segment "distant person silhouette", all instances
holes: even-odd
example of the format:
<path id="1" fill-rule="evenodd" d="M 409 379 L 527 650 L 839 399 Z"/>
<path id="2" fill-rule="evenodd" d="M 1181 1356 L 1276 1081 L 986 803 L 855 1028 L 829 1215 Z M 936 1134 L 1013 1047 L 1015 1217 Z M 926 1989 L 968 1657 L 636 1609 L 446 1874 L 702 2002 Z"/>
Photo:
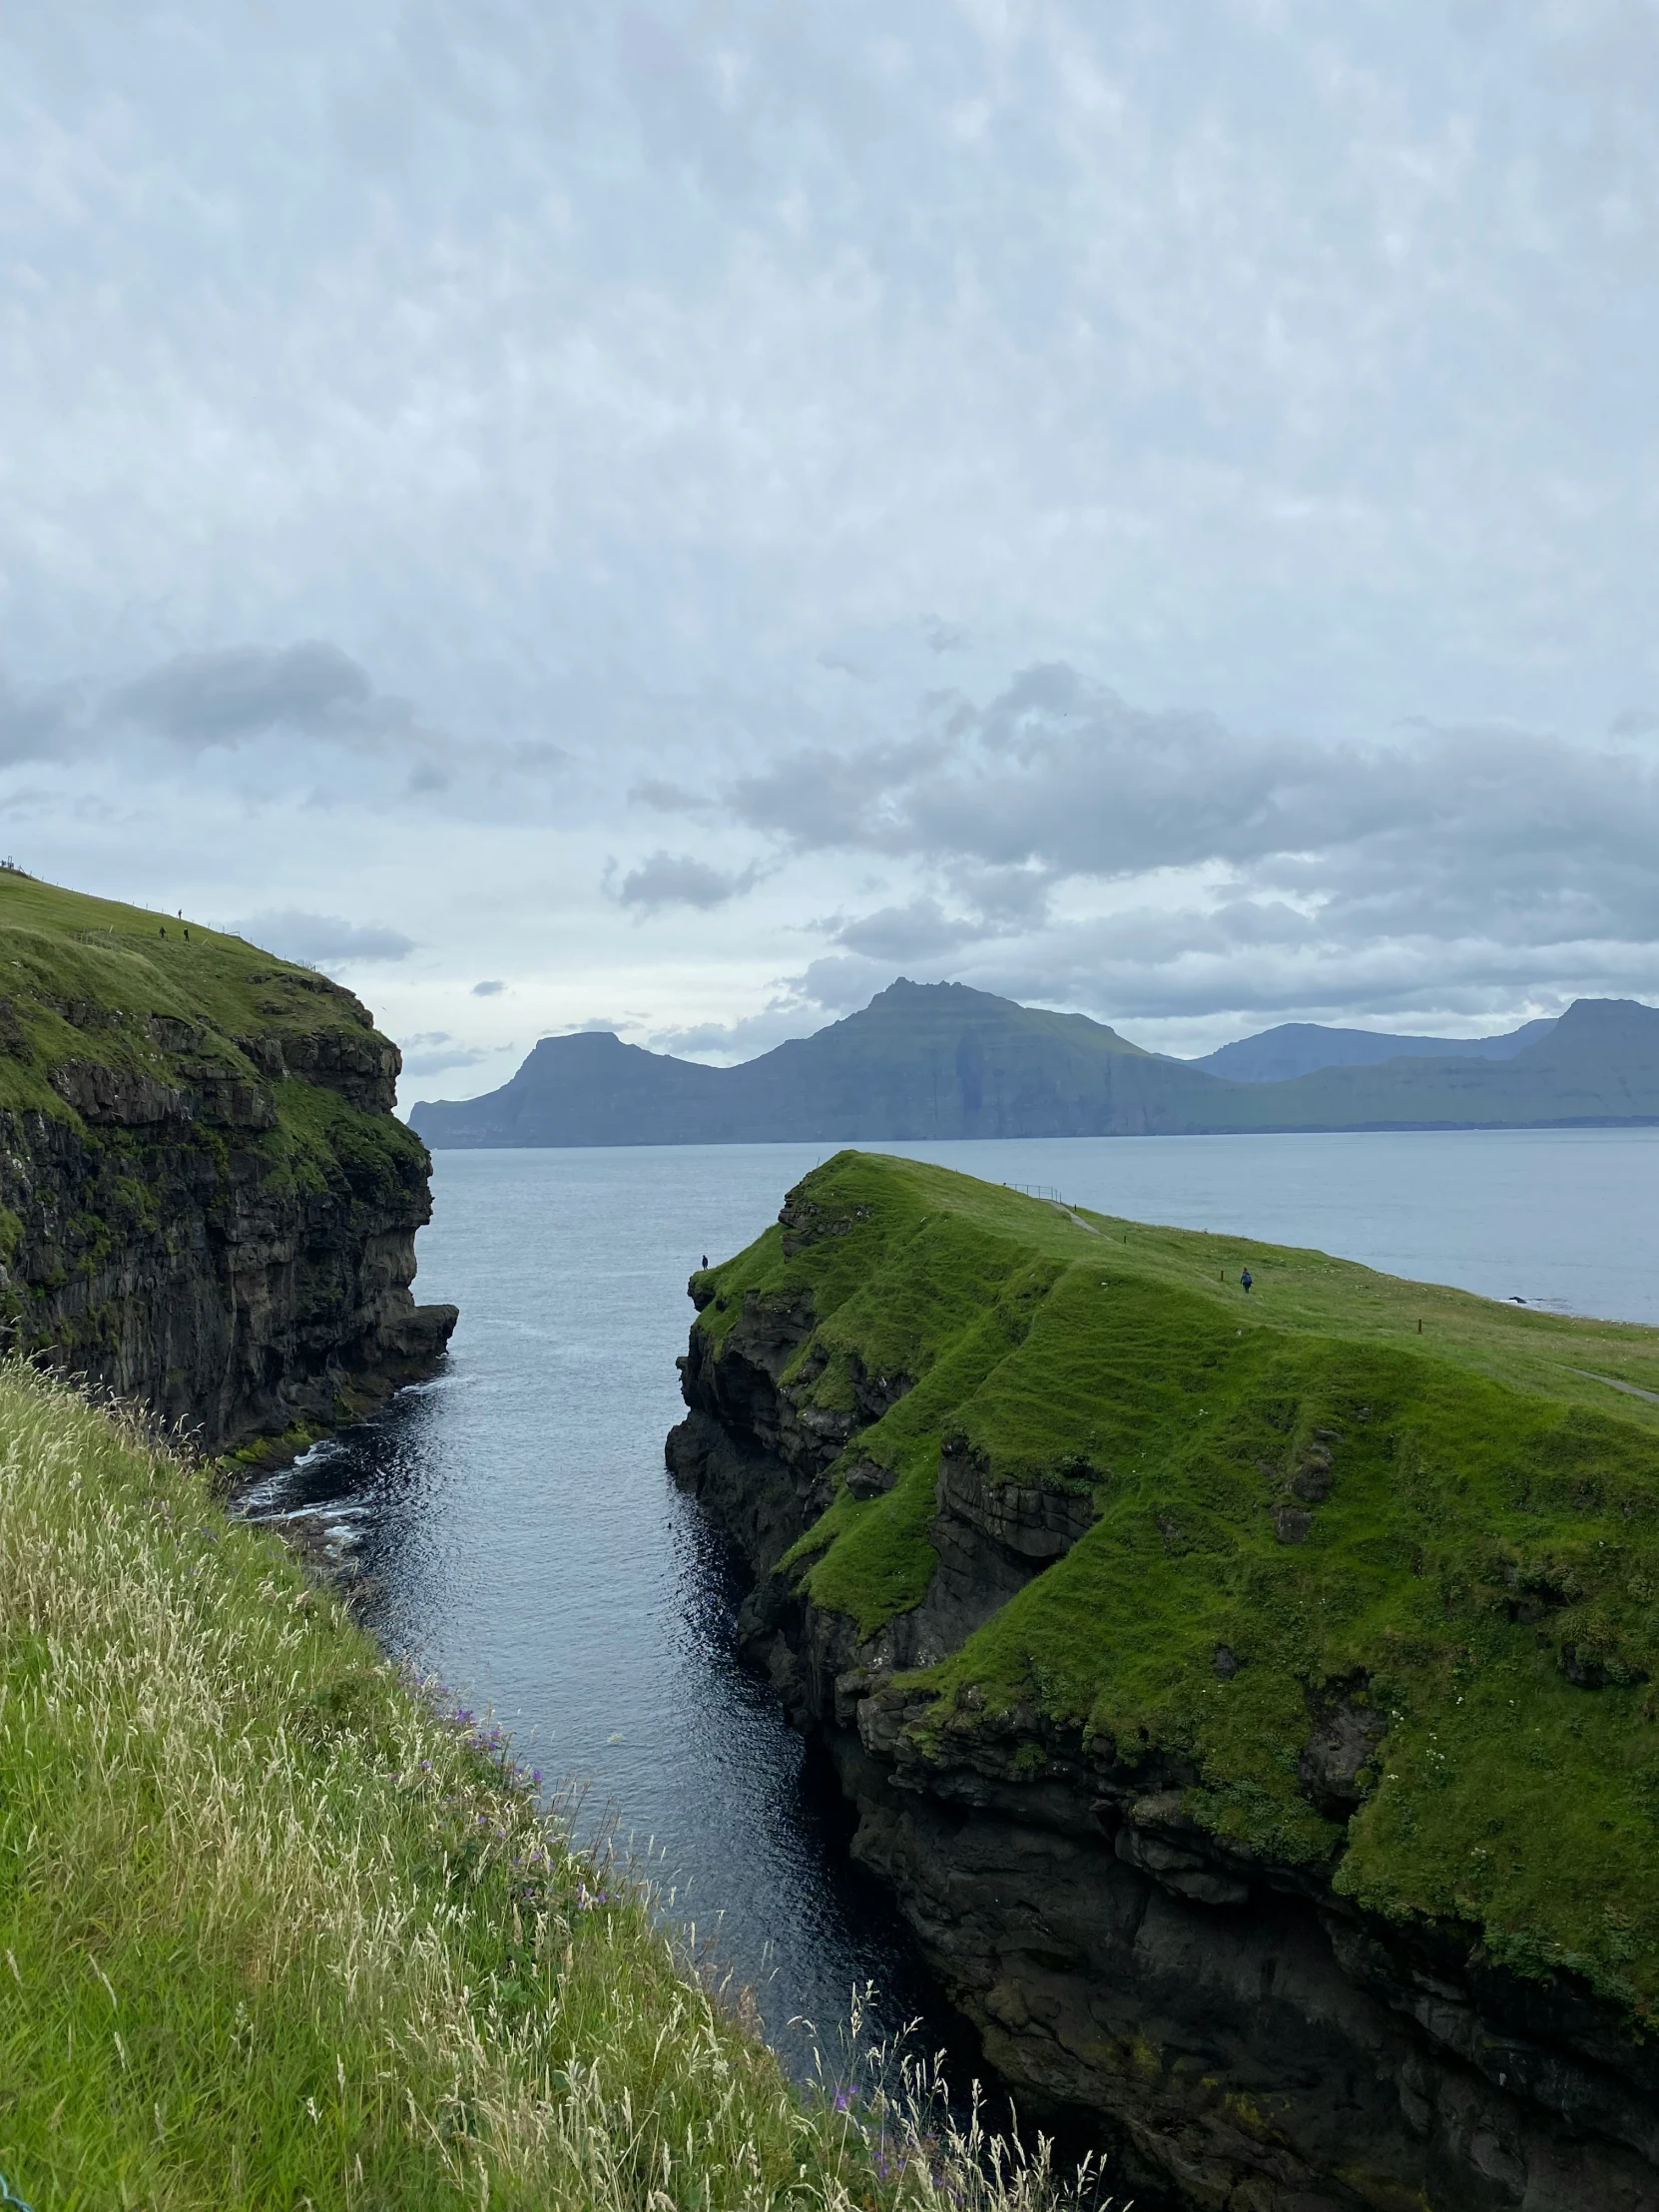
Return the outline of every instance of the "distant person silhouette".
<path id="1" fill-rule="evenodd" d="M 1248 1267 L 1242 1271 L 1240 1279 L 1244 1292 L 1248 1295 L 1252 1288 L 1253 1277 Z"/>
<path id="2" fill-rule="evenodd" d="M 707 1269 L 709 1265 L 708 1255 L 705 1253 L 702 1257 L 702 1268 Z"/>

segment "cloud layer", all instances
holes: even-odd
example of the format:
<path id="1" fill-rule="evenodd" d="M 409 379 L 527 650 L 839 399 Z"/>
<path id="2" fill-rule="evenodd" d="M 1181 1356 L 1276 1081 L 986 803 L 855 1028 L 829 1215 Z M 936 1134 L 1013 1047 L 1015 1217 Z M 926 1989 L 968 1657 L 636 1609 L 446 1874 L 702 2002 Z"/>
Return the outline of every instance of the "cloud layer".
<path id="1" fill-rule="evenodd" d="M 826 1017 L 904 968 L 1081 1006 L 1192 1050 L 1280 1014 L 1502 1027 L 1581 989 L 1659 995 L 1659 923 L 1650 886 L 1659 670 L 1650 581 L 1659 563 L 1659 9 L 1649 0 L 1356 7 L 1347 0 L 933 0 L 801 12 L 747 0 L 255 6 L 203 15 L 82 0 L 0 24 L 1 280 L 0 803 L 26 865 L 164 906 L 325 923 L 306 958 L 377 962 L 386 1019 L 498 1065 L 480 975 L 512 989 L 516 1026 L 554 1028 L 608 1003 L 628 1030 L 730 1051 Z"/>
<path id="2" fill-rule="evenodd" d="M 227 929 L 289 960 L 329 968 L 353 966 L 357 964 L 406 960 L 416 949 L 413 939 L 393 928 L 352 923 L 338 916 L 290 909 L 265 911 L 224 925 Z"/>

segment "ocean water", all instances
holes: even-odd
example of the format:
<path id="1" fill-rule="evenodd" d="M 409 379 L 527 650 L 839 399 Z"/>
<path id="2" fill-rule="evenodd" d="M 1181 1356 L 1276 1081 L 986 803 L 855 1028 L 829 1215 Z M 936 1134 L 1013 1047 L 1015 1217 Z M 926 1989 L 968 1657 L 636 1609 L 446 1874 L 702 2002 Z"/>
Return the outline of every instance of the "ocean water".
<path id="1" fill-rule="evenodd" d="M 681 1412 L 674 1362 L 692 1321 L 685 1280 L 703 1256 L 726 1258 L 773 1220 L 787 1188 L 825 1155 L 817 1145 L 438 1153 L 434 1220 L 419 1240 L 421 1297 L 455 1301 L 462 1315 L 445 1372 L 249 1496 L 257 1514 L 311 1513 L 363 1578 L 364 1615 L 382 1641 L 504 1724 L 525 1760 L 582 1788 L 582 1822 L 634 1840 L 676 1914 L 758 1997 L 769 2033 L 795 2065 L 809 2062 L 812 2021 L 830 2036 L 857 1984 L 876 1982 L 885 2022 L 917 2014 L 930 2047 L 948 2032 L 883 1894 L 844 1859 L 844 1812 L 762 1686 L 734 1662 L 732 1632 L 739 1590 L 723 1548 L 664 1474 L 662 1438 Z M 886 1146 L 996 1181 L 1054 1188 L 1066 1199 L 1116 1214 L 1322 1248 L 1384 1270 L 1568 1311 L 1659 1324 L 1659 1129 L 1647 1130 L 1016 1141 Z"/>

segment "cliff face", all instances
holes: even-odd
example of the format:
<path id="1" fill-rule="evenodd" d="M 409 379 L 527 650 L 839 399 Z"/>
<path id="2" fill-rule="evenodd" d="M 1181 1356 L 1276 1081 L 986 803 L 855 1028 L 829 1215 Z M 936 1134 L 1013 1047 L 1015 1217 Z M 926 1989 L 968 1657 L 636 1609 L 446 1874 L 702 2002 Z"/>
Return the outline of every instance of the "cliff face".
<path id="1" fill-rule="evenodd" d="M 1413 1910 L 1344 1877 L 1344 1852 L 1412 1762 L 1410 1723 L 1427 1719 L 1429 1745 L 1452 1745 L 1456 1714 L 1407 1715 L 1413 1689 L 1359 1670 L 1298 1683 L 1300 1753 L 1279 1753 L 1316 1851 L 1284 1821 L 1229 1831 L 1214 1818 L 1215 1757 L 1191 1731 L 1064 1712 L 1061 1647 L 1039 1632 L 1036 1601 L 1070 1621 L 1073 1652 L 1104 1627 L 1066 1570 L 1111 1541 L 1112 1493 L 1070 1454 L 1056 1475 L 1004 1474 L 970 1411 L 997 1363 L 1028 1354 L 1048 1323 L 1005 1319 L 977 1372 L 959 1347 L 932 1360 L 914 1332 L 880 1338 L 870 1319 L 882 1268 L 905 1268 L 907 1299 L 920 1296 L 916 1246 L 938 1220 L 938 1170 L 923 1194 L 933 1211 L 876 1250 L 830 1163 L 785 1205 L 782 1228 L 740 1261 L 692 1280 L 700 1317 L 681 1367 L 688 1415 L 668 1440 L 669 1468 L 732 1536 L 756 1579 L 739 1624 L 749 1658 L 770 1675 L 797 1725 L 824 1738 L 858 1817 L 852 1852 L 892 1888 L 940 1984 L 980 2032 L 988 2062 L 1030 2103 L 1096 2112 L 1138 2201 L 1242 2212 L 1477 2212 L 1659 2209 L 1659 2055 L 1602 1979 L 1481 1932 L 1470 1893 L 1449 1911 Z M 1295 1441 L 1262 1505 L 1265 1540 L 1297 1560 L 1349 1476 L 1345 1437 L 1331 1417 Z M 908 1509 L 931 1564 L 906 1585 L 867 1535 L 915 1484 L 904 1436 L 932 1439 L 923 1502 Z M 1263 1698 L 1270 1653 L 1245 1629 L 1233 1647 L 1199 1626 L 1215 1700 L 1242 1683 Z M 1518 1634 L 1542 1668 L 1551 1604 L 1522 1579 L 1493 1636 Z M 1511 1849 L 1502 1794 L 1487 1797 L 1468 1838 L 1469 1866 Z M 825 1566 L 863 1526 L 867 1575 L 837 1584 Z M 1548 1652 L 1549 1685 L 1580 1681 L 1582 1646 Z M 1164 1553 L 1200 1539 L 1175 1527 L 1175 1503 L 1162 1512 Z M 947 1280 L 959 1287 L 972 1264 L 960 1245 Z M 865 1602 L 884 1573 L 889 1602 Z M 1161 1416 L 1187 1428 L 1194 1406 Z"/>
<path id="2" fill-rule="evenodd" d="M 213 1453 L 354 1416 L 436 1362 L 455 1322 L 455 1309 L 414 1305 L 414 1233 L 431 1215 L 426 1152 L 392 1115 L 399 1056 L 352 995 L 321 977 L 196 927 L 6 875 L 0 878 L 0 1321 L 8 1349 L 61 1366 L 184 1424 Z"/>

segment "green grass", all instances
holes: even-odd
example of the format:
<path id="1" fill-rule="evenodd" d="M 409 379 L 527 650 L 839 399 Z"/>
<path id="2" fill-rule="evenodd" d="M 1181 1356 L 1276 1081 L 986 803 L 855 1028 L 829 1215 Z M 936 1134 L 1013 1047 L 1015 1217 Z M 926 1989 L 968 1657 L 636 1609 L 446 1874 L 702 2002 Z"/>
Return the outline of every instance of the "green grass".
<path id="1" fill-rule="evenodd" d="M 237 936 L 0 870 L 0 1109 L 35 1110 L 83 1126 L 51 1080 L 67 1062 L 86 1062 L 187 1087 L 193 1077 L 232 1076 L 273 1092 L 277 1131 L 252 1140 L 255 1149 L 286 1161 L 300 1186 L 316 1190 L 363 1174 L 403 1177 L 425 1167 L 425 1148 L 400 1123 L 354 1110 L 327 1087 L 289 1078 L 271 1084 L 247 1047 L 257 1040 L 283 1042 L 333 1033 L 361 1045 L 369 1017 L 348 991 L 309 969 L 277 958 Z"/>
<path id="2" fill-rule="evenodd" d="M 17 1364 L 0 1370 L 0 2172 L 42 2212 L 141 2206 L 172 2212 L 399 2207 L 672 2208 L 1037 2206 L 1049 2197 L 1040 2168 L 988 2185 L 970 2147 L 927 2133 L 921 2099 L 864 2094 L 847 2113 L 793 2089 L 754 2032 L 693 1972 L 627 1871 L 575 1853 L 492 1738 L 444 1720 L 391 1670 L 332 1597 L 312 1586 L 269 1533 L 228 1521 L 196 1474 L 127 1422 Z"/>
<path id="3" fill-rule="evenodd" d="M 201 1032 L 190 1057 L 205 1068 L 257 1078 L 258 1072 L 234 1040 L 252 1034 L 294 1035 L 332 1029 L 361 1035 L 356 1001 L 325 978 L 204 925 L 47 884 L 11 870 L 0 870 L 0 1107 L 35 1107 L 59 1116 L 67 1111 L 49 1081 L 51 1069 L 71 1058 L 166 1075 L 173 1058 L 140 1028 L 146 1016 L 168 1016 Z"/>
<path id="4" fill-rule="evenodd" d="M 175 1184 L 209 1192 L 208 1205 L 230 1204 L 250 1164 L 269 1198 L 328 1196 L 338 1203 L 345 1235 L 367 1234 L 424 1187 L 430 1161 L 421 1140 L 390 1113 L 358 1104 L 322 1082 L 265 1072 L 294 1040 L 339 1037 L 356 1049 L 391 1051 L 352 994 L 308 969 L 277 959 L 242 939 L 0 870 L 0 1126 L 29 1111 L 69 1127 L 83 1148 L 73 1179 L 78 1208 L 53 1225 L 52 1255 L 26 1254 L 28 1284 L 9 1279 L 22 1228 L 13 1212 L 0 1212 L 0 1324 L 11 1323 L 25 1347 L 46 1334 L 69 1363 L 96 1369 L 100 1348 L 119 1323 L 92 1295 L 59 1299 L 37 1331 L 35 1310 L 78 1275 L 95 1278 L 110 1255 L 156 1234 L 158 1201 L 156 1129 L 84 1120 L 54 1081 L 76 1067 L 94 1067 L 191 1093 L 229 1078 L 270 1100 L 276 1126 L 226 1128 L 207 1116 L 167 1123 L 167 1152 Z"/>
<path id="5" fill-rule="evenodd" d="M 843 1488 L 792 1557 L 816 1603 L 850 1615 L 864 1635 L 923 1597 L 935 1563 L 928 1535 L 942 1446 L 973 1452 L 993 1479 L 1089 1488 L 1099 1517 L 1086 1536 L 914 1688 L 932 1697 L 909 1737 L 918 1757 L 949 1758 L 995 1717 L 1034 1711 L 1133 1766 L 1172 1753 L 1199 1775 L 1185 1809 L 1245 1853 L 1332 1871 L 1338 1889 L 1384 1914 L 1456 1926 L 1525 1971 L 1576 1970 L 1646 2023 L 1659 1996 L 1659 1404 L 1615 1392 L 1580 1370 L 1659 1391 L 1659 1332 L 1527 1313 L 1440 1287 L 1404 1283 L 1320 1254 L 1065 1212 L 921 1163 L 843 1152 L 807 1179 L 800 1196 L 831 1233 L 787 1258 L 777 1228 L 706 1279 L 715 1296 L 697 1324 L 717 1352 L 749 1299 L 811 1300 L 818 1327 L 790 1370 L 804 1400 L 845 1405 L 854 1375 L 905 1375 L 915 1386 L 847 1448 L 899 1471 L 889 1493 L 860 1501 Z M 1324 1819 L 1302 1789 L 1298 1768 L 1315 1710 L 1346 1695 L 1373 1707 L 1387 1726 L 1359 1811 L 1346 1823 Z M 1330 1493 L 1305 1501 L 1291 1489 L 1327 1453 Z M 1303 1541 L 1280 1540 L 1284 1507 L 1309 1513 Z M 1225 1643 L 1241 1664 L 1225 1681 L 1214 1663 Z"/>

